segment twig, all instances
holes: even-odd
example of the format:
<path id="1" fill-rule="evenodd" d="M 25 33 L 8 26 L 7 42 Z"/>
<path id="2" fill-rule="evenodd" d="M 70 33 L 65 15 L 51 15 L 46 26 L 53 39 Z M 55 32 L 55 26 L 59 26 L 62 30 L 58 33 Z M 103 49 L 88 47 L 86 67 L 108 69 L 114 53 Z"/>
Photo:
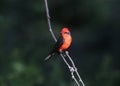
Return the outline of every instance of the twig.
<path id="1" fill-rule="evenodd" d="M 80 76 L 74 63 L 70 56 L 68 51 L 67 50 L 65 54 L 66 54 L 66 55 L 69 59 L 72 64 L 72 66 L 70 66 L 70 65 L 65 58 L 65 56 L 64 54 L 60 54 L 60 55 L 65 63 L 68 67 L 71 73 L 72 78 L 76 83 L 78 86 L 80 86 L 79 82 L 77 80 L 74 75 L 74 71 L 76 73 L 79 79 L 79 80 L 82 84 L 82 86 L 85 86 Z M 48 22 L 49 30 L 55 42 L 57 41 L 57 40 L 52 30 L 51 25 L 49 13 L 48 5 L 47 0 L 45 0 L 46 14 Z"/>
<path id="2" fill-rule="evenodd" d="M 82 86 L 86 86 L 85 85 L 80 76 L 74 63 L 70 56 L 68 51 L 66 51 L 66 54 L 69 59 L 70 60 L 75 71 L 78 77 L 80 82 L 81 82 Z"/>
<path id="3" fill-rule="evenodd" d="M 78 84 L 76 85 L 80 86 L 73 73 L 75 72 L 73 71 L 75 71 L 73 67 L 72 68 L 66 60 L 63 54 L 60 54 L 64 62 L 65 62 L 69 69 L 71 73 L 72 79 L 74 79 L 74 81 Z"/>
<path id="4" fill-rule="evenodd" d="M 48 23 L 49 29 L 50 32 L 55 42 L 57 41 L 57 40 L 52 30 L 51 25 L 49 12 L 47 0 L 45 0 L 46 13 Z"/>

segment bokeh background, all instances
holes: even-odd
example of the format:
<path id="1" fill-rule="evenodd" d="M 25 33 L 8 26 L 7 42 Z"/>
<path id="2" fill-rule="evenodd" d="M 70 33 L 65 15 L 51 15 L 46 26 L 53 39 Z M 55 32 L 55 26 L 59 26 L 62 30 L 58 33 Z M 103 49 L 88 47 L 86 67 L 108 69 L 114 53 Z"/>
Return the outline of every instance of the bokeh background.
<path id="1" fill-rule="evenodd" d="M 0 86 L 76 86 L 74 82 L 71 78 L 70 72 L 65 64 L 59 55 L 52 57 L 49 61 L 45 62 L 44 59 L 48 54 L 54 45 L 54 41 L 49 31 L 46 16 L 44 0 L 0 0 Z M 86 86 L 120 86 L 120 45 L 120 0 L 48 0 L 49 7 L 51 19 L 51 24 L 54 32 L 57 38 L 62 27 L 69 27 L 71 31 L 73 38 L 73 42 L 71 47 L 69 50 L 71 56 L 74 61 L 83 80 Z"/>

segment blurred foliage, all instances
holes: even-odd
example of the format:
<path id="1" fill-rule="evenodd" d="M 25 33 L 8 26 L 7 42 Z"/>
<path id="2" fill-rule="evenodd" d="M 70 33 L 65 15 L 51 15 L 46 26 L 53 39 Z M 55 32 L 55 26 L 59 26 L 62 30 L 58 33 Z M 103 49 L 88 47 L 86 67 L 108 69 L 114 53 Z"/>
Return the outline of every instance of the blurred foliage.
<path id="1" fill-rule="evenodd" d="M 49 31 L 47 22 L 45 9 L 44 0 L 0 0 L 0 86 L 75 86 L 75 84 L 71 78 L 70 73 L 67 67 L 64 63 L 62 59 L 57 55 L 47 62 L 44 62 L 44 59 L 47 55 L 51 49 L 54 44 L 54 42 Z M 59 32 L 62 27 L 70 27 L 73 38 L 73 42 L 70 50 L 70 54 L 73 58 L 74 61 L 83 80 L 87 86 L 119 86 L 120 74 L 120 68 L 119 70 L 120 65 L 119 60 L 120 62 L 120 52 L 119 54 L 120 48 L 120 9 L 120 5 L 119 0 L 90 0 L 92 1 L 86 0 L 48 0 L 49 4 L 50 14 L 51 18 L 51 22 L 53 30 L 58 37 Z"/>

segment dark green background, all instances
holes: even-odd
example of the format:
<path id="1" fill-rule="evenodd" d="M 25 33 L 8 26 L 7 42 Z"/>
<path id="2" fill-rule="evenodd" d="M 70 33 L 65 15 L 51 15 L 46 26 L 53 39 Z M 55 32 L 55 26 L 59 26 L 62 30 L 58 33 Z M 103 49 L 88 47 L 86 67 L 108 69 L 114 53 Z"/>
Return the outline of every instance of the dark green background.
<path id="1" fill-rule="evenodd" d="M 74 82 L 71 78 L 70 72 L 65 64 L 59 55 L 56 55 L 47 62 L 44 62 L 44 58 L 48 55 L 54 44 L 54 41 L 50 34 L 47 22 L 44 0 L 0 0 L 0 86 L 76 86 Z M 119 86 L 120 84 L 120 52 L 120 0 L 48 0 L 51 19 L 51 23 L 54 33 L 58 38 L 61 27 L 69 27 L 71 31 L 73 38 L 73 42 L 71 47 L 69 50 L 70 54 L 76 65 L 84 83 L 88 86 Z"/>

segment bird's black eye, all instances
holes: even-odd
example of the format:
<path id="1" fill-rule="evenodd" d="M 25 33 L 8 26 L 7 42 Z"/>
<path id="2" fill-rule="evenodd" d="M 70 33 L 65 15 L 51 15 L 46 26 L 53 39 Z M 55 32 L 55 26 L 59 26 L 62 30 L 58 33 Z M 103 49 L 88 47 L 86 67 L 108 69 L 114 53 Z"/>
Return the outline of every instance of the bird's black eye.
<path id="1" fill-rule="evenodd" d="M 70 32 L 64 32 L 64 34 L 70 34 Z"/>

